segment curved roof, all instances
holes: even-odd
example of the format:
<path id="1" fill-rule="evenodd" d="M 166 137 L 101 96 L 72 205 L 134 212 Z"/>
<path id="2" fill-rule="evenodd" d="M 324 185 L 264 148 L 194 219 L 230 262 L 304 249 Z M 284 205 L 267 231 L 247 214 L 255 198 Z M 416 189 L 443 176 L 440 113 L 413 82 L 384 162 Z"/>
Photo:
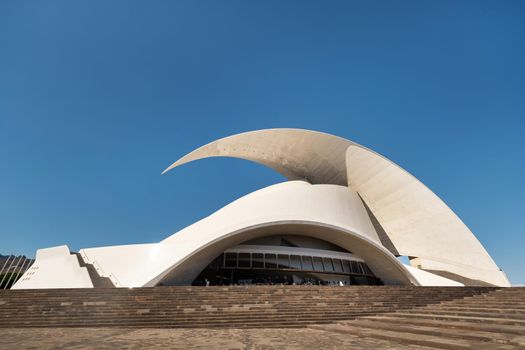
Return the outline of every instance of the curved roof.
<path id="1" fill-rule="evenodd" d="M 270 129 L 243 133 L 217 140 L 201 147 L 182 157 L 165 170 L 164 173 L 180 165 L 196 160 L 211 157 L 229 157 L 240 158 L 256 162 L 267 166 L 275 170 L 291 180 L 306 180 L 313 184 L 328 184 L 347 185 L 345 161 L 345 153 L 347 148 L 355 143 L 348 140 L 328 134 L 313 131 L 296 129 Z"/>
<path id="2" fill-rule="evenodd" d="M 399 253 L 398 254 L 418 258 L 414 260 L 422 269 L 445 271 L 474 280 L 505 286 L 510 284 L 505 275 L 496 265 L 490 256 L 468 228 L 440 198 L 408 172 L 386 158 L 352 141 L 329 134 L 304 129 L 269 129 L 242 133 L 214 141 L 191 152 L 178 160 L 165 170 L 164 173 L 180 165 L 196 160 L 211 157 L 232 157 L 245 159 L 268 166 L 290 179 L 304 179 L 313 184 L 332 184 L 348 186 L 358 193 L 377 219 Z"/>
<path id="3" fill-rule="evenodd" d="M 250 193 L 230 203 L 212 214 L 173 234 L 157 244 L 144 244 L 82 249 L 80 252 L 85 262 L 96 265 L 102 277 L 109 277 L 117 287 L 153 286 L 168 278 L 170 284 L 189 285 L 209 263 L 227 249 L 236 246 L 249 239 L 280 234 L 307 236 L 330 242 L 347 250 L 366 261 L 368 265 L 381 280 L 387 284 L 418 284 L 418 280 L 382 245 L 368 217 L 366 210 L 357 194 L 344 187 L 335 185 L 312 185 L 302 181 L 286 181 Z"/>

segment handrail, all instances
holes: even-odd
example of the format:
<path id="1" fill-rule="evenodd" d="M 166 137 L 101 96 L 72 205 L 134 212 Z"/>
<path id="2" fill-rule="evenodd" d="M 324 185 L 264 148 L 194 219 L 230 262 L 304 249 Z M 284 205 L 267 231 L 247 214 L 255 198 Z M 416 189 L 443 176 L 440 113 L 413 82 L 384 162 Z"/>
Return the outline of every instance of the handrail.
<path id="1" fill-rule="evenodd" d="M 11 273 L 9 278 L 5 285 L 4 289 L 7 289 L 7 287 L 11 281 L 13 277 L 13 275 L 17 273 L 16 271 L 18 266 L 20 265 L 20 261 L 22 261 L 22 257 L 24 259 L 23 262 L 24 265 L 26 260 L 28 259 L 26 257 L 21 255 L 15 267 L 14 266 L 14 271 Z M 13 285 L 15 283 L 18 276 L 16 278 L 15 276 L 15 281 L 13 281 Z"/>
<path id="2" fill-rule="evenodd" d="M 31 260 L 26 258 L 25 259 L 22 264 L 22 265 L 19 270 L 19 274 L 16 276 L 14 281 L 13 282 L 13 286 L 22 276 L 23 278 L 23 276 L 29 267 Z M 26 264 L 26 262 L 29 262 L 28 266 L 24 271 L 24 268 Z"/>
<path id="3" fill-rule="evenodd" d="M 13 263 L 16 259 L 16 258 L 14 255 L 13 260 L 12 259 L 11 263 L 8 268 L 6 273 L 3 276 L 1 282 L 0 280 L 0 285 L 1 287 L 5 279 L 7 274 L 11 268 L 13 264 Z M 5 289 L 7 288 L 2 288 Z M 7 283 L 6 284 L 7 286 Z"/>
<path id="4" fill-rule="evenodd" d="M 0 269 L 0 276 L 3 272 L 5 267 L 9 261 L 11 259 L 12 255 L 9 255 L 6 260 L 3 266 L 2 265 L 2 269 Z"/>
<path id="5" fill-rule="evenodd" d="M 109 278 L 116 287 L 118 287 L 123 286 L 115 275 L 111 273 L 107 275 L 97 261 L 89 259 L 86 252 L 82 250 L 81 254 L 85 262 L 92 265 L 95 269 L 99 275 L 100 277 L 104 277 Z"/>
<path id="6" fill-rule="evenodd" d="M 116 287 L 121 287 L 122 285 L 116 276 L 112 274 L 111 273 L 109 277 L 115 286 Z"/>

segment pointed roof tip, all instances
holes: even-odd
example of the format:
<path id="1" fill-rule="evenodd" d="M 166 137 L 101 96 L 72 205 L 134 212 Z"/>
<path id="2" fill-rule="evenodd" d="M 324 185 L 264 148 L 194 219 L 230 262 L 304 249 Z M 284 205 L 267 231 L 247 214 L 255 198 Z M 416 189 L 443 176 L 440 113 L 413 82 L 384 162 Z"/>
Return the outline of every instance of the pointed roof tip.
<path id="1" fill-rule="evenodd" d="M 184 157 L 182 157 L 173 163 L 163 171 L 162 171 L 161 175 L 163 175 L 173 169 L 179 166 L 180 165 L 187 163 L 183 161 Z"/>
<path id="2" fill-rule="evenodd" d="M 171 165 L 164 170 L 162 171 L 160 175 L 163 175 L 169 171 L 174 167 L 173 164 Z"/>
<path id="3" fill-rule="evenodd" d="M 291 133 L 310 133 L 327 136 L 331 138 L 340 139 L 346 141 L 348 141 L 337 136 L 318 131 L 296 128 L 271 128 L 267 129 L 248 131 L 233 135 L 224 137 L 208 143 L 196 149 L 180 158 L 163 171 L 160 173 L 163 175 L 178 166 L 200 159 L 212 157 L 226 157 L 230 156 L 235 158 L 239 158 L 243 159 L 242 156 L 238 156 L 225 154 L 213 154 L 207 153 L 209 147 L 213 146 L 222 141 L 236 139 L 239 137 L 245 137 L 251 135 L 256 135 L 270 133 L 279 133 L 279 134 L 288 132 Z M 199 152 L 203 152 L 205 154 L 199 154 Z M 244 158 L 245 159 L 252 160 L 249 158 Z"/>

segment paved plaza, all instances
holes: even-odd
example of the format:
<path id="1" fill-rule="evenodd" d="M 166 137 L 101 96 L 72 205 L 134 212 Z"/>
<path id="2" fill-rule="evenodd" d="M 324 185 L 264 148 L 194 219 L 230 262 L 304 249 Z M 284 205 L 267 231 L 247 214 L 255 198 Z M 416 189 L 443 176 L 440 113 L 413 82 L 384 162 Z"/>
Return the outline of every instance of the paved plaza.
<path id="1" fill-rule="evenodd" d="M 108 329 L 96 328 L 37 328 L 11 329 L 0 329 L 0 349 L 130 349 L 281 349 L 354 349 L 358 350 L 385 349 L 429 349 L 424 347 L 404 345 L 392 342 L 372 339 L 365 339 L 350 335 L 305 328 L 285 329 L 150 329 L 112 328 Z"/>

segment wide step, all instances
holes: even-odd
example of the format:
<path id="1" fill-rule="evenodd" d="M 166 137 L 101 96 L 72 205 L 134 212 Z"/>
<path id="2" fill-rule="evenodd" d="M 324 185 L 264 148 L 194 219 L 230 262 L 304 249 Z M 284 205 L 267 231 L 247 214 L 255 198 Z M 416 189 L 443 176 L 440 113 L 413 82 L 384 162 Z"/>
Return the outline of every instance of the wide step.
<path id="1" fill-rule="evenodd" d="M 353 320 L 324 325 L 311 325 L 310 327 L 324 330 L 392 341 L 402 344 L 410 344 L 442 349 L 525 349 L 525 320 L 521 311 L 509 309 L 505 307 L 497 308 L 498 303 L 502 300 L 506 302 L 511 297 L 518 305 L 525 300 L 525 288 L 509 288 L 503 290 L 493 291 L 457 300 L 450 300 L 425 306 L 361 317 L 357 317 Z M 489 308 L 483 309 L 479 304 L 480 299 L 492 300 Z M 455 307 L 460 303 L 461 307 Z"/>
<path id="2" fill-rule="evenodd" d="M 310 326 L 311 328 L 341 333 L 356 335 L 363 337 L 379 339 L 391 341 L 402 344 L 425 346 L 438 349 L 463 350 L 477 349 L 481 350 L 488 349 L 517 349 L 512 345 L 496 344 L 484 342 L 462 339 L 453 339 L 442 336 L 428 335 L 418 333 L 399 331 L 390 331 L 382 329 L 378 329 L 358 327 L 354 325 L 338 325 L 318 325 Z"/>
<path id="3" fill-rule="evenodd" d="M 425 346 L 464 348 L 468 342 L 478 345 L 516 346 L 525 332 L 525 320 L 520 305 L 525 305 L 525 288 L 449 287 L 368 286 L 337 287 L 333 286 L 232 286 L 228 287 L 194 287 L 118 288 L 33 290 L 12 290 L 0 291 L 0 327 L 85 327 L 188 328 L 271 328 L 304 327 L 318 325 L 332 326 L 341 331 L 340 327 L 348 327 L 362 335 L 371 337 L 382 336 L 391 340 L 403 333 L 406 339 L 396 340 L 405 343 L 417 344 L 414 339 L 423 339 Z M 513 309 L 507 306 L 511 301 L 518 306 Z M 487 302 L 490 306 L 483 307 L 483 302 Z M 436 337 L 447 341 L 437 342 Z"/>

